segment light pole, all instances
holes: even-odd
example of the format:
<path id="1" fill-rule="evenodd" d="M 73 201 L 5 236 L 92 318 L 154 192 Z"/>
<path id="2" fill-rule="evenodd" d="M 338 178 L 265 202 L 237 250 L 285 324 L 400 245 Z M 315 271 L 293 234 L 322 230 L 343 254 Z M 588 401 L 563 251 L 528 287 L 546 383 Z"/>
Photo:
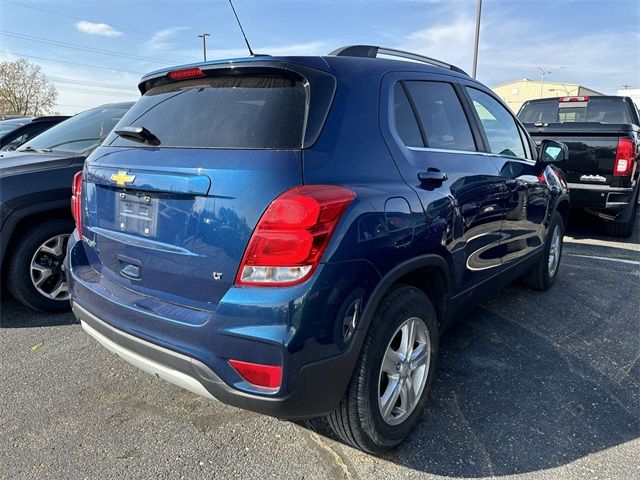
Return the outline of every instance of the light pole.
<path id="1" fill-rule="evenodd" d="M 206 50 L 206 37 L 211 35 L 207 33 L 202 33 L 197 36 L 201 38 L 202 38 L 203 44 L 203 57 L 205 62 L 207 61 Z"/>
<path id="2" fill-rule="evenodd" d="M 477 71 L 477 65 L 479 45 L 480 25 L 481 20 L 482 0 L 478 0 L 477 6 L 476 23 L 475 35 L 474 46 L 473 63 L 472 68 L 472 76 L 475 80 Z"/>
<path id="3" fill-rule="evenodd" d="M 545 76 L 552 73 L 552 71 L 539 66 L 540 67 L 535 67 L 534 70 L 538 70 L 540 72 L 541 76 L 540 98 L 543 98 L 544 92 Z M 560 66 L 555 69 L 561 69 L 565 68 L 564 66 Z"/>

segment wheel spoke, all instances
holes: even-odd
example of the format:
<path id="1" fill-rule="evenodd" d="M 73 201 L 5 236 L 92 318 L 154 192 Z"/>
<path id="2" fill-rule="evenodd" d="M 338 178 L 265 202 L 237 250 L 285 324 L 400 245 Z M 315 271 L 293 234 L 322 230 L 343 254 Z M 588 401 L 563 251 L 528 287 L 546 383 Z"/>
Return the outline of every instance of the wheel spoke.
<path id="1" fill-rule="evenodd" d="M 410 368 L 412 372 L 421 366 L 425 365 L 427 361 L 428 352 L 426 344 L 420 344 L 413 352 L 410 358 Z"/>
<path id="2" fill-rule="evenodd" d="M 52 239 L 41 247 L 41 252 L 46 253 L 53 255 L 57 258 L 63 255 L 63 246 L 64 240 L 63 236 L 57 236 Z"/>
<path id="3" fill-rule="evenodd" d="M 390 379 L 389 384 L 384 394 L 380 399 L 381 409 L 381 413 L 383 418 L 387 419 L 391 417 L 391 414 L 396 404 L 398 399 L 401 394 L 402 386 L 400 381 L 396 379 Z"/>
<path id="4" fill-rule="evenodd" d="M 415 320 L 411 320 L 403 327 L 402 332 L 402 337 L 401 344 L 399 350 L 402 355 L 406 358 L 410 357 L 413 350 L 413 346 L 415 341 L 416 331 L 416 324 Z"/>
<path id="5" fill-rule="evenodd" d="M 55 299 L 63 293 L 66 294 L 68 293 L 68 286 L 67 282 L 63 281 L 48 295 L 53 299 Z"/>
<path id="6" fill-rule="evenodd" d="M 383 372 L 391 376 L 394 375 L 398 375 L 397 365 L 403 360 L 398 353 L 390 347 L 388 347 L 383 360 L 382 368 Z"/>
<path id="7" fill-rule="evenodd" d="M 34 285 L 39 288 L 47 279 L 51 277 L 53 273 L 51 269 L 42 265 L 40 265 L 34 262 L 32 265 L 32 270 L 37 271 L 39 274 L 38 278 L 34 280 Z"/>
<path id="8" fill-rule="evenodd" d="M 402 407 L 405 412 L 409 412 L 413 409 L 416 399 L 416 395 L 413 386 L 413 382 L 409 376 L 403 384 L 400 395 L 401 403 Z"/>

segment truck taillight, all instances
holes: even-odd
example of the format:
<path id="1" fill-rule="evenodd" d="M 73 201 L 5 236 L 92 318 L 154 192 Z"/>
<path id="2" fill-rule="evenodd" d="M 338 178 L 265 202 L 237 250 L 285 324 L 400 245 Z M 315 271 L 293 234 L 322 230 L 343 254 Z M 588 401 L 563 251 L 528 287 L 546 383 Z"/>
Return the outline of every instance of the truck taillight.
<path id="1" fill-rule="evenodd" d="M 79 238 L 82 239 L 82 217 L 81 204 L 82 182 L 82 170 L 74 175 L 73 179 L 72 186 L 71 209 L 73 218 L 74 219 Z"/>
<path id="2" fill-rule="evenodd" d="M 355 193 L 347 188 L 329 185 L 310 185 L 292 188 L 282 194 L 271 203 L 259 221 L 250 240 L 236 278 L 236 285 L 285 286 L 300 283 L 310 276 L 319 263 L 340 218 L 348 206 L 355 198 Z"/>
<path id="3" fill-rule="evenodd" d="M 613 175 L 616 176 L 629 176 L 633 171 L 635 156 L 635 149 L 633 140 L 629 138 L 620 138 L 618 141 L 616 156 Z"/>

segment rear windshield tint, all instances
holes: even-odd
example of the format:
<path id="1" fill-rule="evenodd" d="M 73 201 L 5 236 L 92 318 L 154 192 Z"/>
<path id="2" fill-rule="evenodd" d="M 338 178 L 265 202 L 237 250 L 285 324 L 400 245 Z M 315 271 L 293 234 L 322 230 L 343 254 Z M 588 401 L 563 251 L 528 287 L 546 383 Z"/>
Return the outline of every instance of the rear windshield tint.
<path id="1" fill-rule="evenodd" d="M 306 105 L 306 93 L 302 82 L 296 79 L 273 76 L 220 76 L 167 84 L 150 89 L 123 118 L 117 127 L 132 126 L 143 126 L 159 139 L 159 147 L 224 148 L 231 149 L 285 149 L 302 148 Z M 144 145 L 112 134 L 105 144 L 120 146 Z"/>
<path id="2" fill-rule="evenodd" d="M 565 102 L 561 103 L 556 99 L 531 103 L 524 105 L 518 116 L 523 123 L 538 123 L 596 122 L 608 124 L 621 124 L 632 123 L 631 116 L 627 105 L 621 98 L 604 98 L 592 97 L 586 102 Z"/>

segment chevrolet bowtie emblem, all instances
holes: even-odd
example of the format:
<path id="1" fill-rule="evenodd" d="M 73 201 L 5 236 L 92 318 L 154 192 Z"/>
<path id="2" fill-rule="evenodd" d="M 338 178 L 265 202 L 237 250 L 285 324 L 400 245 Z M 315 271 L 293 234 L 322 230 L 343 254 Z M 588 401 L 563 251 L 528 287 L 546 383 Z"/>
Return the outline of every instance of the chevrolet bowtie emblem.
<path id="1" fill-rule="evenodd" d="M 127 175 L 127 171 L 118 171 L 117 175 L 115 173 L 111 175 L 110 179 L 115 182 L 116 182 L 117 186 L 124 186 L 129 183 L 133 182 L 136 178 L 135 175 Z"/>

